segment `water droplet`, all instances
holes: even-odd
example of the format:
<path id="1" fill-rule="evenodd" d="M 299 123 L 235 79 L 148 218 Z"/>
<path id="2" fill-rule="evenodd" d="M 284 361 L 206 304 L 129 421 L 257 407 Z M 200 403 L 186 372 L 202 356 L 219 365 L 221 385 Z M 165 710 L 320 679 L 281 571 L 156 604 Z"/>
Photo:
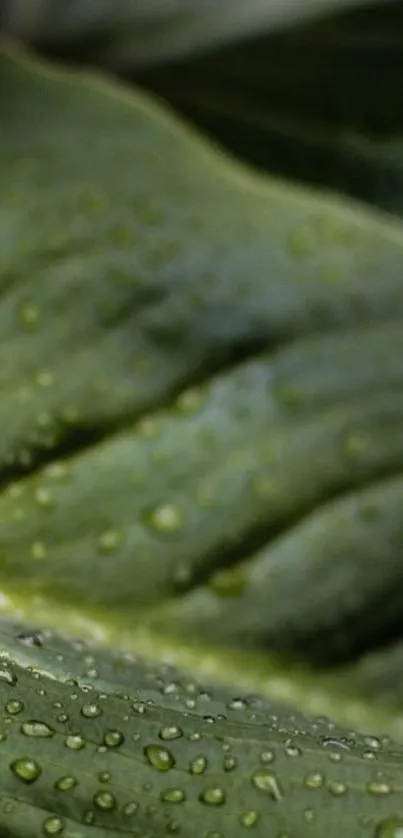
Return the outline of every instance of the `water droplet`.
<path id="1" fill-rule="evenodd" d="M 83 824 L 87 825 L 91 825 L 94 823 L 95 819 L 95 813 L 91 810 L 86 810 L 83 814 Z"/>
<path id="2" fill-rule="evenodd" d="M 23 324 L 28 327 L 32 327 L 37 325 L 39 318 L 40 313 L 38 307 L 32 303 L 27 303 L 22 307 L 21 312 L 21 320 Z"/>
<path id="3" fill-rule="evenodd" d="M 223 767 L 224 771 L 229 772 L 230 772 L 236 769 L 237 765 L 237 759 L 233 756 L 226 756 L 223 761 Z"/>
<path id="4" fill-rule="evenodd" d="M 65 742 L 66 747 L 72 750 L 80 750 L 86 747 L 86 742 L 80 735 L 76 734 L 74 735 L 70 735 L 66 737 Z"/>
<path id="5" fill-rule="evenodd" d="M 94 704 L 86 704 L 81 707 L 81 713 L 84 717 L 89 718 L 96 718 L 102 714 L 102 709 L 98 705 Z"/>
<path id="6" fill-rule="evenodd" d="M 226 800 L 226 795 L 223 789 L 219 787 L 212 786 L 203 790 L 200 796 L 200 801 L 208 805 L 218 806 L 224 804 Z"/>
<path id="7" fill-rule="evenodd" d="M 24 708 L 23 702 L 17 699 L 12 699 L 6 703 L 5 708 L 6 712 L 11 715 L 16 715 L 21 712 Z"/>
<path id="8" fill-rule="evenodd" d="M 31 550 L 31 554 L 32 558 L 39 561 L 45 559 L 47 555 L 47 550 L 43 541 L 37 541 L 32 544 Z"/>
<path id="9" fill-rule="evenodd" d="M 183 731 L 179 727 L 174 725 L 164 727 L 160 732 L 159 736 L 162 740 L 166 741 L 173 740 L 177 739 L 183 736 Z"/>
<path id="10" fill-rule="evenodd" d="M 35 492 L 35 499 L 39 506 L 45 508 L 49 508 L 54 505 L 54 501 L 52 496 L 49 490 L 44 488 L 37 488 Z"/>
<path id="11" fill-rule="evenodd" d="M 247 583 L 247 578 L 244 572 L 237 568 L 230 568 L 218 571 L 209 579 L 207 586 L 212 593 L 222 597 L 239 597 L 244 593 Z"/>
<path id="12" fill-rule="evenodd" d="M 15 686 L 17 683 L 17 677 L 7 666 L 0 662 L 0 682 L 5 683 L 10 686 Z"/>
<path id="13" fill-rule="evenodd" d="M 275 759 L 275 755 L 274 752 L 270 751 L 265 751 L 261 753 L 260 758 L 261 762 L 265 765 L 273 763 Z"/>
<path id="14" fill-rule="evenodd" d="M 64 830 L 64 824 L 61 818 L 54 816 L 50 816 L 44 821 L 43 825 L 43 829 L 46 835 L 52 836 L 55 835 L 61 835 Z"/>
<path id="15" fill-rule="evenodd" d="M 114 748 L 118 747 L 123 744 L 124 740 L 124 736 L 120 731 L 114 730 L 110 730 L 105 733 L 104 737 L 103 742 L 108 748 Z"/>
<path id="16" fill-rule="evenodd" d="M 324 783 L 324 778 L 322 774 L 318 772 L 311 772 L 306 775 L 304 779 L 304 784 L 307 789 L 314 790 L 320 789 Z"/>
<path id="17" fill-rule="evenodd" d="M 252 784 L 259 790 L 268 793 L 273 799 L 278 801 L 282 799 L 283 793 L 277 776 L 272 772 L 265 769 L 261 769 L 252 776 Z"/>
<path id="18" fill-rule="evenodd" d="M 294 758 L 294 757 L 298 757 L 302 755 L 302 753 L 301 749 L 292 742 L 289 739 L 289 741 L 285 743 L 285 752 L 287 756 Z"/>
<path id="19" fill-rule="evenodd" d="M 169 751 L 159 745 L 149 745 L 144 748 L 144 753 L 149 763 L 159 771 L 166 771 L 172 768 L 175 764 L 175 760 Z"/>
<path id="20" fill-rule="evenodd" d="M 49 726 L 45 723 L 38 721 L 32 720 L 24 722 L 21 726 L 21 732 L 27 736 L 36 737 L 49 738 L 54 735 L 54 730 Z"/>
<path id="21" fill-rule="evenodd" d="M 256 825 L 258 821 L 258 814 L 255 810 L 251 810 L 246 812 L 241 815 L 240 820 L 241 825 L 247 828 L 250 828 Z"/>
<path id="22" fill-rule="evenodd" d="M 46 388 L 51 387 L 54 383 L 55 378 L 53 373 L 48 370 L 41 370 L 36 376 L 36 383 L 41 387 Z"/>
<path id="23" fill-rule="evenodd" d="M 117 530 L 111 529 L 105 531 L 99 536 L 98 541 L 98 548 L 100 552 L 105 554 L 114 552 L 119 546 L 121 544 L 122 538 L 121 534 Z"/>
<path id="24" fill-rule="evenodd" d="M 96 806 L 101 809 L 105 811 L 109 811 L 113 810 L 116 806 L 116 802 L 114 797 L 112 793 L 108 791 L 103 790 L 98 792 L 94 796 L 93 801 Z"/>
<path id="25" fill-rule="evenodd" d="M 176 402 L 176 406 L 179 411 L 188 413 L 196 410 L 200 407 L 203 397 L 201 390 L 194 388 L 182 392 L 178 397 Z"/>
<path id="26" fill-rule="evenodd" d="M 59 779 L 55 782 L 55 789 L 62 791 L 68 791 L 74 789 L 77 784 L 77 780 L 71 776 L 66 776 Z"/>
<path id="27" fill-rule="evenodd" d="M 384 796 L 388 795 L 392 793 L 392 789 L 389 783 L 382 781 L 378 780 L 378 781 L 374 780 L 367 783 L 366 789 L 369 794 L 380 796 Z"/>
<path id="28" fill-rule="evenodd" d="M 161 791 L 160 798 L 162 802 L 175 803 L 180 803 L 186 800 L 186 796 L 183 790 L 176 788 L 171 788 L 173 789 L 168 789 Z"/>
<path id="29" fill-rule="evenodd" d="M 182 528 L 182 516 L 179 508 L 171 504 L 165 504 L 156 508 L 147 516 L 147 520 L 150 526 L 163 533 L 176 533 Z"/>
<path id="30" fill-rule="evenodd" d="M 328 790 L 332 795 L 337 796 L 342 796 L 346 794 L 348 790 L 346 784 L 341 781 L 335 780 L 331 780 L 327 786 Z"/>
<path id="31" fill-rule="evenodd" d="M 201 775 L 206 771 L 208 763 L 206 758 L 202 755 L 198 755 L 192 760 L 189 765 L 189 773 L 196 775 Z"/>
<path id="32" fill-rule="evenodd" d="M 125 816 L 129 817 L 135 815 L 138 810 L 138 805 L 135 801 L 131 801 L 129 802 L 123 806 L 122 811 Z"/>
<path id="33" fill-rule="evenodd" d="M 28 758 L 20 758 L 11 763 L 10 767 L 15 776 L 26 784 L 32 783 L 38 779 L 41 774 L 41 769 L 38 763 Z"/>

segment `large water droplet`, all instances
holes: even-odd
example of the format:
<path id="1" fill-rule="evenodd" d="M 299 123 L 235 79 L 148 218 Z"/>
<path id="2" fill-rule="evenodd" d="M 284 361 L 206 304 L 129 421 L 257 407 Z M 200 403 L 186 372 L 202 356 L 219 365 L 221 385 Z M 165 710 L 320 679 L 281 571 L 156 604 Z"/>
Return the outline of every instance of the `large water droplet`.
<path id="1" fill-rule="evenodd" d="M 21 726 L 21 730 L 24 735 L 34 737 L 51 738 L 54 734 L 54 730 L 44 722 L 37 721 L 33 720 L 25 721 Z"/>
<path id="2" fill-rule="evenodd" d="M 159 771 L 166 771 L 170 769 L 175 765 L 175 761 L 171 753 L 167 749 L 160 746 L 151 744 L 144 748 L 144 753 L 149 763 Z"/>
<path id="3" fill-rule="evenodd" d="M 27 784 L 30 784 L 37 780 L 41 774 L 41 768 L 37 762 L 28 758 L 20 758 L 11 763 L 10 767 L 15 776 L 20 780 Z"/>

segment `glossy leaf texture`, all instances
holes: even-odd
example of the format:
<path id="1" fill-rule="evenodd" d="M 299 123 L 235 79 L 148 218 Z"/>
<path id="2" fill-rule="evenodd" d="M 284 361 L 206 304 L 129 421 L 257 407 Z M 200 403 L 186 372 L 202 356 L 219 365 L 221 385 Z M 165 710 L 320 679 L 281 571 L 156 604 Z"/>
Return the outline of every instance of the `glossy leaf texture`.
<path id="1" fill-rule="evenodd" d="M 17 629 L 1 623 L 0 824 L 9 838 L 59 834 L 66 838 L 128 834 L 152 838 L 171 833 L 198 838 L 238 838 L 238 834 L 316 836 L 343 830 L 346 837 L 399 838 L 403 815 L 401 806 L 402 760 L 398 672 L 402 585 L 402 418 L 403 228 L 400 222 L 363 206 L 288 185 L 237 165 L 146 95 L 95 76 L 55 69 L 17 52 L 5 51 L 0 59 L 0 424 L 0 580 L 3 612 L 31 620 Z M 105 644 L 96 652 L 66 639 L 74 626 Z M 119 655 L 123 647 L 149 651 L 159 666 Z M 214 671 L 213 688 L 193 686 L 181 667 L 189 667 L 196 679 Z M 177 726 L 183 732 L 165 747 L 162 731 Z M 325 706 L 346 728 L 316 718 Z M 363 738 L 365 731 L 391 733 L 396 740 Z M 260 702 L 249 697 L 259 684 L 265 696 Z M 180 665 L 178 673 L 165 668 L 166 657 Z M 56 639 L 45 631 L 51 624 L 61 631 Z M 350 733 L 354 714 L 361 734 Z M 298 711 L 286 707 L 285 699 L 297 701 Z"/>
<path id="2" fill-rule="evenodd" d="M 257 836 L 293 834 L 298 838 L 340 834 L 377 838 L 397 838 L 403 821 L 396 808 L 401 794 L 403 749 L 387 737 L 365 736 L 339 728 L 325 719 L 309 719 L 290 706 L 239 695 L 219 687 L 203 686 L 171 667 L 152 665 L 129 655 L 112 654 L 61 639 L 51 633 L 7 625 L 1 632 L 3 656 L 0 670 L 1 824 L 7 835 L 29 838 L 47 834 L 78 838 L 125 835 L 158 837 L 178 833 L 188 838 L 253 834 Z"/>

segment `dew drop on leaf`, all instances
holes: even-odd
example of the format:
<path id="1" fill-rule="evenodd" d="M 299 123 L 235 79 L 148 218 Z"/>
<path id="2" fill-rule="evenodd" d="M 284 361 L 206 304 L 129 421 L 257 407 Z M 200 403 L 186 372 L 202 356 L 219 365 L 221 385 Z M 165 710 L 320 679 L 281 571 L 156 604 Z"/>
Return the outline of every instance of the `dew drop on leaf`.
<path id="1" fill-rule="evenodd" d="M 10 767 L 15 776 L 24 783 L 29 784 L 37 780 L 41 774 L 41 768 L 37 762 L 28 758 L 19 758 L 11 763 Z"/>
<path id="2" fill-rule="evenodd" d="M 153 767 L 159 771 L 166 771 L 170 769 L 175 765 L 175 761 L 171 753 L 167 749 L 157 745 L 150 744 L 144 748 L 144 753 L 148 761 Z"/>

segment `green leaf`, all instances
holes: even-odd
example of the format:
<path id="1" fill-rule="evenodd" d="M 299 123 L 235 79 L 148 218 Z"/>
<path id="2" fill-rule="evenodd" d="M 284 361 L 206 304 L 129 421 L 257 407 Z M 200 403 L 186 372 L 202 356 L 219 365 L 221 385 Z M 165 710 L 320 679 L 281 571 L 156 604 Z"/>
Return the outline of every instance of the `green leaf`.
<path id="1" fill-rule="evenodd" d="M 1 419 L 0 574 L 3 611 L 23 620 L 24 626 L 1 625 L 0 825 L 8 838 L 58 834 L 65 838 L 128 834 L 150 838 L 179 833 L 186 838 L 237 838 L 249 828 L 258 836 L 344 834 L 349 838 L 398 838 L 403 816 L 397 798 L 403 770 L 400 746 L 350 734 L 351 727 L 401 736 L 400 711 L 386 701 L 389 688 L 370 691 L 357 667 L 349 685 L 346 668 L 323 673 L 306 665 L 319 646 L 324 659 L 355 657 L 398 633 L 401 580 L 395 557 L 401 553 L 402 392 L 403 226 L 390 217 L 254 174 L 230 161 L 149 98 L 102 79 L 54 69 L 25 56 L 4 52 L 0 60 L 0 319 Z M 161 757 L 161 730 L 176 725 L 184 731 Z M 66 639 L 76 633 L 98 638 L 104 647 L 88 650 Z M 212 699 L 189 681 L 182 667 L 212 683 Z M 119 647 L 144 653 L 158 664 L 122 658 Z M 206 775 L 189 772 L 189 761 L 206 757 Z M 57 638 L 32 629 L 32 621 L 61 630 Z M 341 730 L 315 716 L 326 712 L 346 725 Z M 265 697 L 260 704 L 238 696 L 259 690 Z M 105 739 L 106 732 L 123 735 L 115 749 Z M 165 669 L 166 658 L 180 666 L 178 673 Z M 56 785 L 70 777 L 78 781 L 69 789 Z"/>
<path id="2" fill-rule="evenodd" d="M 319 838 L 325 828 L 330 836 L 344 835 L 395 838 L 403 822 L 392 800 L 401 786 L 403 749 L 392 742 L 345 731 L 324 719 L 310 720 L 291 707 L 254 698 L 243 699 L 222 688 L 201 685 L 171 668 L 154 666 L 129 656 L 110 655 L 74 642 L 69 644 L 48 632 L 39 633 L 10 627 L 2 631 L 3 660 L 0 671 L 1 720 L 2 724 L 0 781 L 2 793 L 0 820 L 3 831 L 13 838 L 35 838 L 40 834 L 79 838 L 146 834 L 153 838 L 179 832 L 187 838 L 220 835 L 241 836 L 248 827 L 259 837 L 271 832 L 287 835 L 291 827 L 296 838 L 309 834 Z"/>

